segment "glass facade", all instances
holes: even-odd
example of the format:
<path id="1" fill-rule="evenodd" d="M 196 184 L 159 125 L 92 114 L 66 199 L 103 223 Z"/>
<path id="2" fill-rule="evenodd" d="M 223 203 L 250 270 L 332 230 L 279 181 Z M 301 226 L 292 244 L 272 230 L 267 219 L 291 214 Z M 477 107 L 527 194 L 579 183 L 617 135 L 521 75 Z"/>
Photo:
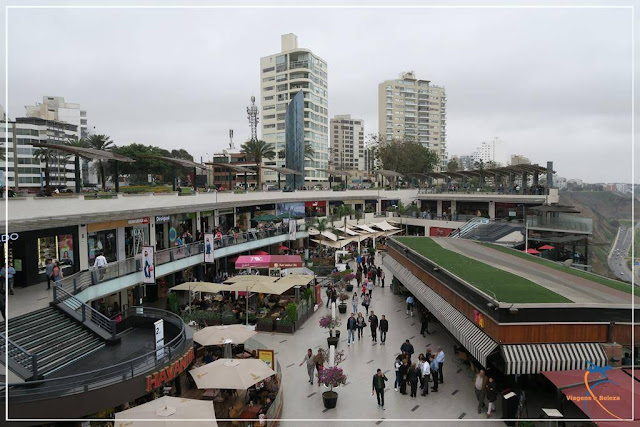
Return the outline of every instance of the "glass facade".
<path id="1" fill-rule="evenodd" d="M 286 114 L 286 128 L 285 133 L 286 147 L 285 151 L 286 155 L 285 167 L 291 169 L 299 171 L 304 174 L 304 153 L 305 149 L 304 132 L 304 101 L 303 92 L 300 90 L 289 104 Z M 287 175 L 286 182 L 289 187 L 297 189 L 301 189 L 304 185 L 304 176 Z"/>
<path id="2" fill-rule="evenodd" d="M 117 259 L 117 238 L 116 229 L 109 230 L 104 230 L 88 233 L 89 264 L 92 265 L 95 259 L 101 251 L 103 253 L 108 262 L 115 262 Z"/>

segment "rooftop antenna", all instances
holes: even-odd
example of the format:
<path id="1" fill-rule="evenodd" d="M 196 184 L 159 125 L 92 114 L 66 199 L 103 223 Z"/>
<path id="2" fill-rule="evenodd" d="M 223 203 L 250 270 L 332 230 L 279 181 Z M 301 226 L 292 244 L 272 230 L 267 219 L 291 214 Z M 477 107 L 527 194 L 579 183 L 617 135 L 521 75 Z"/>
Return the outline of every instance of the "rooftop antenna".
<path id="1" fill-rule="evenodd" d="M 230 150 L 234 150 L 233 137 L 234 132 L 233 129 L 229 129 L 229 139 L 230 137 L 229 148 Z"/>
<path id="2" fill-rule="evenodd" d="M 255 103 L 255 96 L 251 96 L 251 105 L 247 109 L 247 113 L 251 131 L 251 140 L 256 142 L 257 138 L 257 126 L 259 121 L 258 114 L 258 109 Z"/>

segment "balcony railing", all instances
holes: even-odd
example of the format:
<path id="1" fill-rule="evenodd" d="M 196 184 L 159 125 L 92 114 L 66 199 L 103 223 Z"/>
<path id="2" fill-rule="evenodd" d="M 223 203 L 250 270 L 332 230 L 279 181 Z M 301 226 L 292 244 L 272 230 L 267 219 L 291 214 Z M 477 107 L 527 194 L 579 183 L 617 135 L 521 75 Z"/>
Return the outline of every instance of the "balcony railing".
<path id="1" fill-rule="evenodd" d="M 309 61 L 294 61 L 289 63 L 289 67 L 290 69 L 305 68 L 310 68 L 310 66 Z"/>
<path id="2" fill-rule="evenodd" d="M 531 229 L 544 229 L 562 231 L 575 231 L 580 233 L 591 234 L 593 233 L 593 223 L 591 218 L 575 217 L 543 218 L 545 217 L 532 217 L 527 220 L 527 227 Z"/>
<path id="3" fill-rule="evenodd" d="M 140 253 L 134 257 L 111 263 L 101 268 L 91 268 L 86 272 L 81 272 L 63 279 L 59 284 L 65 293 L 75 294 L 91 286 L 131 274 L 141 272 L 143 267 Z M 245 243 L 288 234 L 288 227 L 276 227 L 272 228 L 257 229 L 231 235 L 226 235 L 214 241 L 215 249 L 229 247 Z M 156 266 L 170 262 L 204 253 L 204 244 L 201 240 L 190 244 L 168 248 L 155 252 L 155 262 Z M 299 224 L 297 232 L 306 231 L 306 224 Z M 86 277 L 87 273 L 91 276 L 89 281 Z"/>

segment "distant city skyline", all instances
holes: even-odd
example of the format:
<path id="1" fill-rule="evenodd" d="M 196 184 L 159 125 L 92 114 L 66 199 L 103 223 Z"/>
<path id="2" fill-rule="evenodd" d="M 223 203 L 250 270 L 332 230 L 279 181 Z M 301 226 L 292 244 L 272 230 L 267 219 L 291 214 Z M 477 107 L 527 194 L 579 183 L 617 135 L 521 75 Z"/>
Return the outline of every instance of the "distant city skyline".
<path id="1" fill-rule="evenodd" d="M 363 119 L 370 131 L 378 130 L 377 84 L 397 77 L 400 71 L 414 70 L 418 76 L 445 87 L 447 95 L 447 149 L 449 156 L 471 154 L 480 143 L 498 137 L 509 146 L 509 154 L 517 153 L 543 166 L 550 159 L 559 175 L 591 182 L 631 182 L 631 24 L 628 9 L 416 9 L 313 9 L 313 19 L 305 19 L 311 9 L 146 9 L 11 9 L 9 23 L 9 90 L 8 117 L 26 117 L 25 107 L 41 100 L 43 96 L 61 96 L 87 110 L 96 132 L 108 134 L 118 145 L 140 143 L 169 148 L 186 147 L 198 161 L 228 146 L 228 130 L 234 128 L 236 147 L 249 138 L 246 108 L 251 96 L 260 97 L 259 59 L 276 51 L 283 33 L 296 33 L 302 46 L 318 53 L 328 63 L 329 117 L 346 114 Z M 402 21 L 404 25 L 372 31 L 385 23 Z"/>

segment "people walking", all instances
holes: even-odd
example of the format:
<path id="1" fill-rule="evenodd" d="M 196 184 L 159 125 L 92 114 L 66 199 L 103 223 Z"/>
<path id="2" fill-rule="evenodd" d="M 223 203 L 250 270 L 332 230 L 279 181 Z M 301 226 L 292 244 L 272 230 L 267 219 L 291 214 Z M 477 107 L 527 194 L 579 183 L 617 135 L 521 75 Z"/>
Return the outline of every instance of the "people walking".
<path id="1" fill-rule="evenodd" d="M 477 409 L 479 415 L 485 406 L 485 401 L 484 403 L 485 398 L 487 383 L 487 378 L 484 369 L 480 369 L 476 377 L 474 382 L 475 392 L 476 397 L 478 401 L 478 405 Z"/>
<path id="2" fill-rule="evenodd" d="M 358 340 L 360 340 L 363 335 L 364 335 L 363 330 L 366 325 L 366 323 L 362 313 L 358 313 L 358 315 L 356 321 L 356 325 L 358 332 Z"/>
<path id="3" fill-rule="evenodd" d="M 394 362 L 395 374 L 394 391 L 398 392 L 398 388 L 400 383 L 399 380 L 399 369 L 402 365 L 402 358 L 400 353 L 396 358 Z"/>
<path id="4" fill-rule="evenodd" d="M 0 272 L 0 276 L 3 282 L 6 280 L 8 281 L 9 289 L 9 294 L 14 296 L 14 275 L 17 273 L 13 266 L 13 262 L 9 262 L 7 267 L 3 266 Z"/>
<path id="5" fill-rule="evenodd" d="M 54 264 L 52 259 L 50 258 L 46 259 L 45 273 L 47 277 L 47 289 L 51 289 L 50 285 L 52 280 L 53 270 Z"/>
<path id="6" fill-rule="evenodd" d="M 426 336 L 423 334 L 429 334 L 428 327 L 429 314 L 426 310 L 422 312 L 421 325 L 421 330 L 420 332 L 423 337 Z"/>
<path id="7" fill-rule="evenodd" d="M 381 318 L 379 325 L 380 333 L 380 337 L 381 345 L 385 345 L 386 337 L 386 335 L 388 331 L 388 320 L 387 320 L 385 315 L 382 315 Z"/>
<path id="8" fill-rule="evenodd" d="M 378 267 L 378 274 L 380 279 L 381 287 L 384 288 L 385 286 L 385 274 L 381 267 Z"/>
<path id="9" fill-rule="evenodd" d="M 365 294 L 363 298 L 362 305 L 365 307 L 366 311 L 367 316 L 369 313 L 370 300 L 370 296 Z"/>
<path id="10" fill-rule="evenodd" d="M 431 375 L 430 368 L 429 357 L 425 356 L 423 361 L 422 370 L 422 396 L 424 396 L 428 395 L 429 391 L 429 379 Z"/>
<path id="11" fill-rule="evenodd" d="M 331 303 L 331 299 L 333 291 L 333 284 L 330 284 L 326 290 L 327 300 L 326 308 L 329 308 L 329 306 Z"/>
<path id="12" fill-rule="evenodd" d="M 358 292 L 354 292 L 352 299 L 352 303 L 353 311 L 354 314 L 358 312 L 358 307 L 359 299 L 357 293 Z"/>
<path id="13" fill-rule="evenodd" d="M 420 373 L 417 368 L 415 363 L 413 363 L 408 370 L 407 377 L 407 379 L 410 385 L 410 397 L 416 397 L 417 395 L 417 389 L 418 379 L 420 375 Z"/>
<path id="14" fill-rule="evenodd" d="M 406 300 L 407 306 L 406 314 L 409 316 L 409 315 L 413 317 L 414 312 L 413 314 L 414 303 L 415 301 L 412 295 L 409 295 Z"/>
<path id="15" fill-rule="evenodd" d="M 402 353 L 406 353 L 409 357 L 409 358 L 413 355 L 414 351 L 414 348 L 409 339 L 406 339 L 405 343 L 402 344 L 400 349 Z"/>
<path id="16" fill-rule="evenodd" d="M 375 392 L 377 399 L 378 407 L 384 410 L 384 396 L 385 382 L 389 380 L 387 378 L 384 374 L 381 369 L 377 369 L 376 373 L 373 377 L 372 392 L 372 396 Z"/>
<path id="17" fill-rule="evenodd" d="M 350 346 L 351 341 L 355 341 L 355 335 L 354 333 L 357 327 L 356 320 L 354 313 L 351 313 L 351 314 L 347 322 L 347 333 L 348 331 L 347 345 Z"/>
<path id="18" fill-rule="evenodd" d="M 367 288 L 368 286 L 367 279 L 364 279 L 362 283 L 362 292 L 361 296 L 363 297 L 367 295 Z"/>
<path id="19" fill-rule="evenodd" d="M 369 317 L 369 323 L 371 330 L 372 341 L 377 344 L 377 330 L 379 326 L 379 322 L 377 317 L 374 312 L 375 311 L 371 311 L 371 315 Z"/>
<path id="20" fill-rule="evenodd" d="M 486 387 L 486 396 L 488 403 L 487 419 L 491 417 L 491 413 L 495 411 L 496 407 L 495 406 L 495 402 L 497 398 L 497 386 L 494 380 L 493 376 L 489 376 L 489 378 Z"/>
<path id="21" fill-rule="evenodd" d="M 439 378 L 439 382 L 443 384 L 443 365 L 445 361 L 445 354 L 442 348 L 443 347 L 438 347 L 438 352 L 436 357 L 436 361 L 438 364 Z"/>
<path id="22" fill-rule="evenodd" d="M 306 365 L 309 377 L 309 383 L 313 385 L 313 378 L 315 366 L 315 363 L 312 349 L 308 349 L 306 354 L 299 366 L 301 366 L 306 363 Z"/>
<path id="23" fill-rule="evenodd" d="M 93 267 L 98 269 L 99 273 L 99 280 L 102 281 L 104 277 L 104 269 L 107 265 L 107 261 L 106 258 L 102 252 L 99 252 L 97 257 L 95 258 L 94 265 Z"/>
<path id="24" fill-rule="evenodd" d="M 430 364 L 430 366 L 431 376 L 433 381 L 433 385 L 431 389 L 431 391 L 436 392 L 438 392 L 438 363 L 432 355 L 429 360 Z"/>
<path id="25" fill-rule="evenodd" d="M 402 364 L 399 369 L 400 392 L 403 396 L 404 395 L 408 394 L 406 392 L 407 378 L 409 367 L 407 358 L 402 361 Z"/>

